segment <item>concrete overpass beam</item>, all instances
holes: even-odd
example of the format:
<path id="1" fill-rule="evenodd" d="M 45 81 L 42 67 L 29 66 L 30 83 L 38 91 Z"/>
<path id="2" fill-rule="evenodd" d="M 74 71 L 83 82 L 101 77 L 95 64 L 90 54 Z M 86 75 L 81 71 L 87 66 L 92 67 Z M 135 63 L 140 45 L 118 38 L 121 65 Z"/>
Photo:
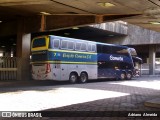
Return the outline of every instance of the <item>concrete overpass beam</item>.
<path id="1" fill-rule="evenodd" d="M 79 26 L 84 25 L 82 26 L 95 23 L 95 16 L 93 15 L 52 15 L 50 16 L 46 16 L 46 30 L 57 30 L 55 29 L 59 30 L 57 29 L 67 28 L 75 26 Z"/>

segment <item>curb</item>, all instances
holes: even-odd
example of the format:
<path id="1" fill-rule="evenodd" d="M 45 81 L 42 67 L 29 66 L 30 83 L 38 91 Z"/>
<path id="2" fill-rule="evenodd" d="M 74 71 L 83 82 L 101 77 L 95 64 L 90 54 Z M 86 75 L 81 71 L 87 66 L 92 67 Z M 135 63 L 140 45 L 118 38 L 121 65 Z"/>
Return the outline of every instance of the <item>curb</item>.
<path id="1" fill-rule="evenodd" d="M 157 99 L 153 99 L 145 102 L 144 105 L 148 107 L 160 108 L 160 98 L 155 98 Z"/>

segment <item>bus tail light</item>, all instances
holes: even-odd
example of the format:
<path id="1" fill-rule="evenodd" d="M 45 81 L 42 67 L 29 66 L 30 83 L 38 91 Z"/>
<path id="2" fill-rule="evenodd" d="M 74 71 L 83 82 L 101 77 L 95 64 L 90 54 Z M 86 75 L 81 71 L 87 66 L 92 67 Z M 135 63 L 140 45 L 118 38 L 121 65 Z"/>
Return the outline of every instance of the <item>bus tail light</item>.
<path id="1" fill-rule="evenodd" d="M 51 68 L 49 63 L 47 63 L 46 68 L 46 74 L 50 72 L 51 72 Z"/>

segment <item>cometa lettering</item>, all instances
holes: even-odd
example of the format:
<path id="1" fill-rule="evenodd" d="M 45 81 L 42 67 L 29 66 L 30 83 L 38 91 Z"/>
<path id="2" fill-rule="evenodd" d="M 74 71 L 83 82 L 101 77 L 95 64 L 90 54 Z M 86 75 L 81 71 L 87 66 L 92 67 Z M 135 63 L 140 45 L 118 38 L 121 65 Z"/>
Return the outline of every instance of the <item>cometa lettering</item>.
<path id="1" fill-rule="evenodd" d="M 123 61 L 123 57 L 115 57 L 111 55 L 110 58 L 110 60 Z"/>

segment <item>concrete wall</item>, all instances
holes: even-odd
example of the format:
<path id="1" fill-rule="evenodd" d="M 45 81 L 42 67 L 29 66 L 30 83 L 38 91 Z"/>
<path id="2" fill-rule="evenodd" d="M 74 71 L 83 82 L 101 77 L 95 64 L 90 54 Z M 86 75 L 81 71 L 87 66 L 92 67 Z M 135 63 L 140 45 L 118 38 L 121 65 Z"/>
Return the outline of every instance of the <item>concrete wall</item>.
<path id="1" fill-rule="evenodd" d="M 120 38 L 113 37 L 106 40 L 107 43 L 111 43 L 125 45 L 138 45 L 153 44 L 160 44 L 160 33 L 158 32 L 157 32 L 150 30 L 137 26 L 129 24 L 127 25 L 128 27 L 128 35 L 125 37 L 118 37 Z"/>
<path id="2" fill-rule="evenodd" d="M 89 25 L 92 27 L 98 28 L 104 30 L 111 31 L 112 32 L 121 34 L 126 35 L 128 34 L 128 27 L 126 22 L 121 21 L 118 21 L 114 22 L 110 22 L 93 25 Z"/>

